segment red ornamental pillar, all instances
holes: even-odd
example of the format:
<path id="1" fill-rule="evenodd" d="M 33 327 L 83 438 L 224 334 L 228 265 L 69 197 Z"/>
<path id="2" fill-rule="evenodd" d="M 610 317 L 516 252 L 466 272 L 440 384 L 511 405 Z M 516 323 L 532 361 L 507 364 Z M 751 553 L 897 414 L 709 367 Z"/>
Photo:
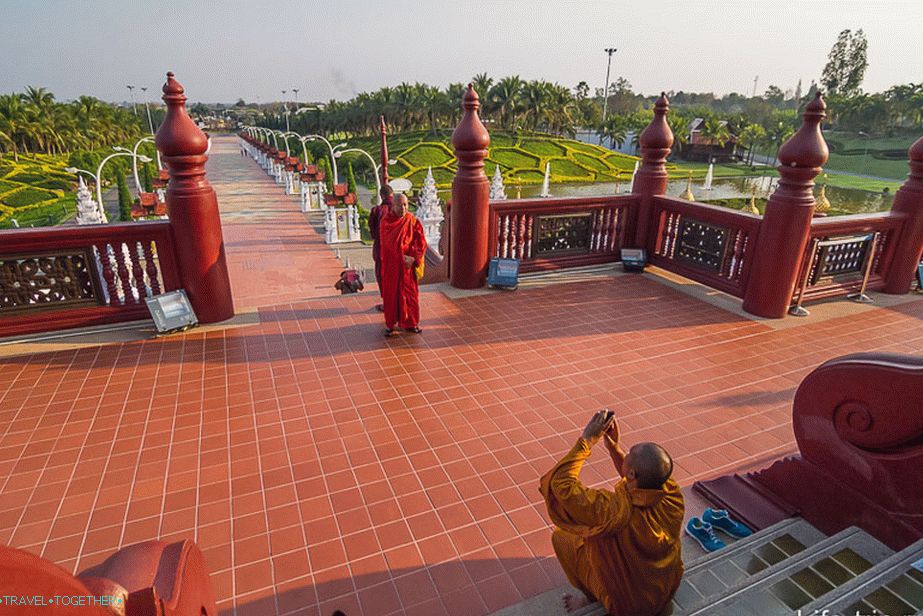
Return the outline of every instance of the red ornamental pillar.
<path id="1" fill-rule="evenodd" d="M 883 291 L 892 294 L 903 294 L 909 292 L 912 282 L 923 253 L 923 136 L 909 148 L 910 176 L 896 193 L 892 207 L 892 212 L 902 214 L 906 216 L 890 268 L 887 274 Z"/>
<path id="2" fill-rule="evenodd" d="M 188 116 L 185 107 L 184 88 L 175 80 L 172 72 L 167 72 L 167 82 L 162 88 L 167 109 L 166 116 L 156 135 L 155 143 L 171 175 L 166 194 L 166 202 L 182 285 L 200 322 L 205 323 L 219 322 L 234 317 L 234 311 L 216 194 L 205 177 L 207 138 Z"/>
<path id="3" fill-rule="evenodd" d="M 479 98 L 472 84 L 468 84 L 463 100 L 464 115 L 453 133 L 452 139 L 458 166 L 458 170 L 453 180 L 452 191 L 452 214 L 450 220 L 450 284 L 457 288 L 470 289 L 482 287 L 485 282 L 488 259 L 489 205 L 489 183 L 484 171 L 484 161 L 490 141 L 489 134 L 478 117 Z"/>
<path id="4" fill-rule="evenodd" d="M 758 238 L 753 255 L 754 260 L 744 297 L 743 308 L 752 314 L 768 318 L 783 318 L 789 308 L 803 255 L 808 243 L 815 202 L 813 191 L 814 179 L 828 159 L 828 148 L 820 130 L 820 124 L 824 118 L 826 106 L 819 91 L 814 100 L 806 106 L 801 127 L 780 149 L 778 154 L 780 179 L 778 187 L 769 199 L 759 230 Z"/>
<path id="5" fill-rule="evenodd" d="M 387 131 L 384 116 L 380 114 L 380 128 L 381 150 L 381 163 L 380 176 L 381 184 L 385 185 L 389 183 L 389 178 L 388 165 L 389 155 L 387 145 Z"/>
<path id="6" fill-rule="evenodd" d="M 633 192 L 640 195 L 640 202 L 634 227 L 634 237 L 627 242 L 630 246 L 648 249 L 653 246 L 655 238 L 651 235 L 656 232 L 656 227 L 651 219 L 653 210 L 653 197 L 665 195 L 668 178 L 666 161 L 671 149 L 674 138 L 666 119 L 669 108 L 669 102 L 663 91 L 654 106 L 654 117 L 638 138 L 642 160 L 634 180 Z"/>

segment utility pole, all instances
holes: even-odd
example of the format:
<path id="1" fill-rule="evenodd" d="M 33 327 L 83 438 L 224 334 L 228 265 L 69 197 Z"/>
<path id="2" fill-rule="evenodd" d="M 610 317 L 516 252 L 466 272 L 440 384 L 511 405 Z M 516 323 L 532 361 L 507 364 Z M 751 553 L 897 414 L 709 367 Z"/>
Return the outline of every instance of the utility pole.
<path id="1" fill-rule="evenodd" d="M 136 86 L 130 85 L 126 86 L 129 91 L 130 95 L 130 100 L 132 104 L 132 107 L 134 115 L 137 116 L 137 112 L 134 99 L 133 96 L 133 91 L 135 87 Z"/>
<path id="2" fill-rule="evenodd" d="M 298 103 L 297 98 L 299 90 L 299 88 L 292 88 L 292 90 L 294 94 L 294 107 L 296 115 L 297 115 L 298 111 Z M 287 122 L 287 129 L 288 127 L 288 120 Z"/>
<path id="3" fill-rule="evenodd" d="M 605 125 L 607 114 L 607 107 L 609 92 L 609 87 L 611 63 L 612 57 L 617 50 L 616 48 L 607 48 L 603 50 L 608 54 L 608 59 L 604 95 L 604 102 L 602 116 L 602 125 Z M 602 144 L 602 134 L 600 134 L 600 144 Z"/>
<path id="4" fill-rule="evenodd" d="M 151 135 L 154 135 L 155 133 L 153 126 L 151 114 L 148 100 L 146 99 L 146 95 L 147 87 L 141 87 L 142 95 L 144 100 L 149 127 Z"/>
<path id="5" fill-rule="evenodd" d="M 283 102 L 283 112 L 285 117 L 286 125 L 286 132 L 290 132 L 289 122 L 288 111 L 287 105 L 285 101 L 285 95 L 288 90 L 282 90 Z"/>

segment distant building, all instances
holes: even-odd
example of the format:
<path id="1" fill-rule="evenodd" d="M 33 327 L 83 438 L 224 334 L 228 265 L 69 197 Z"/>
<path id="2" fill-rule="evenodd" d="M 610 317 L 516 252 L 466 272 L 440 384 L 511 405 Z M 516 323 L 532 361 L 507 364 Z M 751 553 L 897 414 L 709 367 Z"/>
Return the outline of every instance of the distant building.
<path id="1" fill-rule="evenodd" d="M 708 162 L 712 160 L 716 162 L 733 162 L 736 158 L 737 138 L 735 134 L 730 134 L 728 139 L 723 146 L 713 139 L 704 135 L 705 118 L 695 118 L 690 124 L 687 142 L 681 146 L 678 155 L 685 160 Z M 721 126 L 727 126 L 727 122 L 723 120 L 719 122 Z"/>

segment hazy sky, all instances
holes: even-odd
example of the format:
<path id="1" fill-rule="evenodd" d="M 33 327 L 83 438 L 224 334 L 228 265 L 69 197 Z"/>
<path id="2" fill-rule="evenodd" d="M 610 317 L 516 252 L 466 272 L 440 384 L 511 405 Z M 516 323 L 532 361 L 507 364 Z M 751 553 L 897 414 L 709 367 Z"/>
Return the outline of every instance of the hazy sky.
<path id="1" fill-rule="evenodd" d="M 542 78 L 572 87 L 584 79 L 594 88 L 604 86 L 607 46 L 619 48 L 612 62 L 612 77 L 625 76 L 637 91 L 650 94 L 663 90 L 752 92 L 754 76 L 759 75 L 758 93 L 773 83 L 785 90 L 818 78 L 839 30 L 864 28 L 869 42 L 869 66 L 863 86 L 868 91 L 880 91 L 896 83 L 923 82 L 923 55 L 919 47 L 923 26 L 923 0 L 680 1 L 526 0 L 331 0 L 316 1 L 36 0 L 0 0 L 0 92 L 20 91 L 27 85 L 44 86 L 66 101 L 84 93 L 114 101 L 128 100 L 126 84 L 149 87 L 148 96 L 158 93 L 166 70 L 174 71 L 192 100 L 217 102 L 281 100 L 283 89 L 300 88 L 299 100 L 347 99 L 356 93 L 398 83 L 419 81 L 437 85 L 466 81 L 480 71 L 495 77 L 517 74 L 526 79 Z"/>

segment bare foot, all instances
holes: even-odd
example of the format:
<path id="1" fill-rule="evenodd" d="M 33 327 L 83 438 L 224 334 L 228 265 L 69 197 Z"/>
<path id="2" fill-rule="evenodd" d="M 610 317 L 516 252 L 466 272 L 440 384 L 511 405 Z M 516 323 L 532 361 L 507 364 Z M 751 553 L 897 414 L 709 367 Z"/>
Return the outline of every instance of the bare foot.
<path id="1" fill-rule="evenodd" d="M 572 613 L 590 604 L 591 602 L 586 596 L 582 595 L 576 596 L 568 593 L 562 596 L 564 607 L 568 613 Z"/>

